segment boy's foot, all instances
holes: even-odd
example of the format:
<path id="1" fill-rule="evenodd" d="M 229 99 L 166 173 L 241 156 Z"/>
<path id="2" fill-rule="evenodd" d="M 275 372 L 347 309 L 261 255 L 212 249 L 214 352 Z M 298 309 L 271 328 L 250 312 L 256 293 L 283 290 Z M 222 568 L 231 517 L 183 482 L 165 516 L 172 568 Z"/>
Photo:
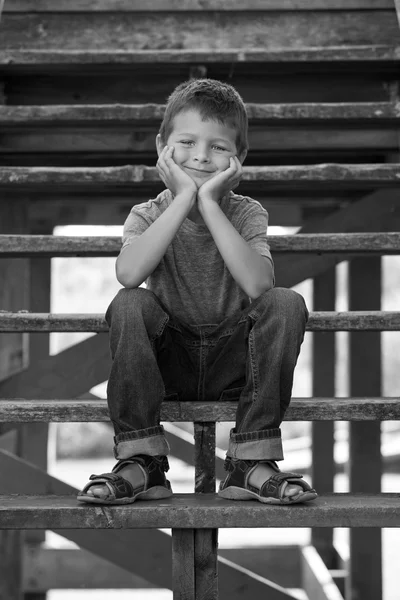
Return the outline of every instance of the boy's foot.
<path id="1" fill-rule="evenodd" d="M 82 502 L 102 504 L 129 504 L 134 502 L 138 499 L 144 500 L 165 498 L 172 496 L 171 483 L 165 478 L 165 473 L 169 468 L 167 457 L 163 456 L 156 456 L 138 455 L 131 458 L 118 461 L 110 473 L 106 473 L 99 475 L 91 475 L 89 482 L 78 495 L 77 499 Z"/>
<path id="2" fill-rule="evenodd" d="M 301 475 L 294 473 L 285 473 L 280 471 L 275 461 L 244 460 L 227 457 L 225 463 L 225 467 L 229 474 L 220 485 L 218 495 L 226 499 L 241 500 L 247 500 L 254 499 L 267 504 L 290 504 L 299 503 L 315 499 L 318 494 L 303 480 Z"/>

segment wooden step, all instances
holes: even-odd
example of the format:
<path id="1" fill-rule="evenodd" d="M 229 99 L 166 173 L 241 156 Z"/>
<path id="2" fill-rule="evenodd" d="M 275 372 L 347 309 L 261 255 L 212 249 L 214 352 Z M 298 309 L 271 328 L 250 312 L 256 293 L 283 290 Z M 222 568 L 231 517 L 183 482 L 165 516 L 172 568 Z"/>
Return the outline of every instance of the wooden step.
<path id="1" fill-rule="evenodd" d="M 79 331 L 100 333 L 108 331 L 108 326 L 102 314 L 66 314 L 32 313 L 23 310 L 15 313 L 0 310 L 0 332 L 75 332 Z M 400 312 L 390 311 L 360 311 L 344 312 L 317 311 L 311 312 L 307 326 L 307 331 L 400 331 Z"/>
<path id="2" fill-rule="evenodd" d="M 113 126 L 132 126 L 137 122 L 146 124 L 155 122 L 159 124 L 164 115 L 166 105 L 160 104 L 141 104 L 137 105 L 127 104 L 103 104 L 95 105 L 0 106 L 0 126 L 40 126 L 47 124 L 64 126 L 74 124 L 90 127 L 94 125 Z M 315 122 L 327 124 L 341 122 L 364 121 L 388 127 L 400 120 L 400 102 L 346 102 L 341 103 L 309 103 L 277 104 L 246 103 L 246 109 L 250 123 L 268 125 L 284 121 L 304 123 Z"/>
<path id="3" fill-rule="evenodd" d="M 292 398 L 290 405 L 285 415 L 285 421 L 371 421 L 400 420 L 400 398 L 313 398 Z M 0 403 L 0 423 L 61 422 L 109 422 L 109 414 L 106 400 L 101 399 L 93 400 L 61 399 L 48 400 L 44 399 L 29 400 L 21 399 L 9 399 L 1 398 Z M 165 401 L 161 406 L 160 417 L 162 421 L 179 422 L 229 422 L 236 420 L 237 401 L 201 402 L 189 402 Z"/>
<path id="4" fill-rule="evenodd" d="M 75 496 L 38 496 L 20 495 L 0 496 L 0 528 L 7 529 L 109 529 L 156 528 L 203 529 L 209 528 L 292 527 L 400 527 L 400 494 L 392 493 L 381 494 L 324 494 L 312 502 L 296 505 L 292 507 L 268 506 L 252 501 L 230 501 L 219 497 L 215 494 L 175 494 L 172 498 L 155 501 L 140 501 L 131 506 L 109 506 L 89 505 L 78 502 Z"/>
<path id="5" fill-rule="evenodd" d="M 156 160 L 155 140 L 164 112 L 164 104 L 130 104 L 68 105 L 20 106 L 0 106 L 0 151 L 2 164 L 21 166 L 35 165 L 40 166 L 69 165 L 96 166 L 96 154 L 100 165 L 111 160 L 113 165 L 124 164 L 128 162 L 154 164 Z M 246 164 L 277 164 L 277 152 L 281 164 L 293 164 L 297 162 L 328 161 L 344 162 L 357 160 L 366 162 L 375 161 L 378 152 L 397 151 L 398 144 L 396 124 L 400 118 L 400 104 L 391 102 L 347 103 L 247 104 L 249 120 L 249 151 Z"/>
<path id="6" fill-rule="evenodd" d="M 384 187 L 396 187 L 400 185 L 400 164 L 321 164 L 319 165 L 310 165 L 267 167 L 244 167 L 242 182 L 243 190 L 272 190 L 277 188 L 312 189 L 328 188 L 333 192 L 332 187 L 344 189 L 374 189 Z M 156 168 L 143 165 L 128 165 L 123 167 L 81 168 L 41 167 L 0 167 L 0 186 L 11 188 L 22 187 L 32 189 L 36 187 L 56 186 L 73 188 L 75 194 L 81 187 L 86 189 L 100 187 L 104 190 L 104 186 L 131 188 L 138 184 L 156 185 L 161 186 L 161 182 Z"/>
<path id="7" fill-rule="evenodd" d="M 250 48 L 234 48 L 226 50 L 189 49 L 121 49 L 116 51 L 100 49 L 70 49 L 66 48 L 30 49 L 24 49 L 12 48 L 0 49 L 0 65 L 4 67 L 32 67 L 78 65 L 104 65 L 125 66 L 143 64 L 154 64 L 175 63 L 179 64 L 250 63 L 324 63 L 328 62 L 337 63 L 391 63 L 400 61 L 400 45 L 371 44 L 361 45 L 348 45 L 344 44 L 331 46 L 310 46 L 303 48 L 282 48 L 278 49 Z"/>
<path id="8" fill-rule="evenodd" d="M 346 233 L 275 235 L 269 235 L 267 240 L 273 253 L 320 254 L 342 254 L 363 255 L 367 254 L 392 255 L 400 254 L 400 232 L 381 233 Z M 23 235 L 0 235 L 0 257 L 4 258 L 41 257 L 76 257 L 117 256 L 121 248 L 121 237 L 87 236 Z"/>

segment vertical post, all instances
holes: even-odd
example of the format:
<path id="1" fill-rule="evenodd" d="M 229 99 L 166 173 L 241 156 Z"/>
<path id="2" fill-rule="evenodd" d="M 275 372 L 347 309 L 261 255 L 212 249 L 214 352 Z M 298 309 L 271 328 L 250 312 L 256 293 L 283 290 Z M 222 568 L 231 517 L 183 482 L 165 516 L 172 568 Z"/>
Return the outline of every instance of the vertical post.
<path id="1" fill-rule="evenodd" d="M 194 552 L 195 574 L 195 600 L 218 600 L 218 558 L 217 554 L 218 542 L 218 529 L 194 529 Z M 214 422 L 194 422 L 195 455 L 195 493 L 201 494 L 215 492 L 216 477 L 215 472 L 215 431 L 216 427 Z"/>
<path id="2" fill-rule="evenodd" d="M 382 600 L 382 569 L 381 528 L 352 528 L 350 532 L 350 555 L 349 576 L 346 585 L 346 600 Z M 349 422 L 350 445 L 349 470 L 350 492 L 379 493 L 381 489 L 381 473 L 380 422 Z M 377 397 L 381 395 L 381 343 L 380 332 L 356 332 L 350 334 L 350 395 L 355 396 L 373 396 Z M 380 310 L 381 302 L 381 259 L 377 257 L 353 259 L 349 266 L 349 310 Z"/>
<path id="3" fill-rule="evenodd" d="M 195 592 L 194 553 L 194 529 L 172 529 L 172 570 L 173 592 L 173 600 L 196 600 Z"/>
<path id="4" fill-rule="evenodd" d="M 51 258 L 35 258 L 30 260 L 30 303 L 29 308 L 31 312 L 50 312 L 51 274 Z M 47 472 L 48 434 L 49 427 L 47 423 L 30 423 L 22 426 L 20 440 L 20 455 L 24 458 Z M 45 333 L 37 334 L 29 334 L 29 348 L 30 366 L 36 361 L 45 358 L 49 355 L 49 347 L 50 335 Z M 26 530 L 25 535 L 25 542 L 31 545 L 39 545 L 45 541 L 45 530 Z M 45 235 L 52 234 L 53 228 L 51 223 L 37 224 L 32 223 L 30 233 L 36 235 Z M 31 592 L 24 595 L 24 600 L 46 600 L 47 592 Z"/>
<path id="5" fill-rule="evenodd" d="M 312 423 L 312 477 L 313 487 L 321 494 L 333 492 L 335 470 L 334 455 L 334 423 L 330 421 L 317 421 Z M 335 333 L 331 332 L 313 333 L 313 352 L 312 356 L 313 368 L 313 396 L 320 397 L 331 397 L 335 395 Z M 335 267 L 318 276 L 314 279 L 313 306 L 314 310 L 330 311 L 335 310 L 336 282 L 335 277 Z M 329 569 L 336 568 L 336 556 L 333 545 L 333 528 L 312 528 L 311 539 L 314 546 Z"/>
<path id="6" fill-rule="evenodd" d="M 22 535 L 20 531 L 0 531 L 0 598 L 18 600 L 22 599 Z M 0 309 L 15 311 L 25 309 L 28 305 L 29 260 L 25 259 L 11 259 L 0 259 Z M 0 381 L 18 372 L 27 365 L 27 355 L 26 334 L 16 333 L 5 333 L 0 335 Z M 11 203 L 4 200 L 0 205 L 0 233 L 19 234 L 27 232 L 27 209 L 24 201 L 15 199 Z M 14 451 L 18 452 L 18 428 L 15 435 Z M 15 477 L 19 476 L 17 471 Z"/>

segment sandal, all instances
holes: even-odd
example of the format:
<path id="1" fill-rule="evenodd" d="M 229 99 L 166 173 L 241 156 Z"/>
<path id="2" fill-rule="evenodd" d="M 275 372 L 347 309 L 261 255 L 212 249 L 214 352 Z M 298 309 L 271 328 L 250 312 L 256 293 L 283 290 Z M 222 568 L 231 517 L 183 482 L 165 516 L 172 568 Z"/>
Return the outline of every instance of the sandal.
<path id="1" fill-rule="evenodd" d="M 234 459 L 228 456 L 225 461 L 224 466 L 228 473 L 227 477 L 221 482 L 218 495 L 226 499 L 239 500 L 250 500 L 254 499 L 266 504 L 290 504 L 299 503 L 315 499 L 318 495 L 314 489 L 310 487 L 308 483 L 303 480 L 303 476 L 295 473 L 286 473 L 280 471 L 275 461 L 265 460 L 250 460 Z M 249 480 L 251 474 L 259 463 L 264 463 L 273 468 L 277 472 L 264 482 L 260 489 L 250 485 Z M 284 496 L 285 490 L 288 484 L 293 484 L 301 486 L 303 490 L 294 496 Z"/>
<path id="2" fill-rule="evenodd" d="M 106 505 L 117 504 L 130 504 L 139 499 L 146 500 L 165 498 L 172 496 L 172 492 L 170 483 L 165 476 L 165 472 L 169 470 L 168 460 L 166 456 L 158 456 L 139 455 L 126 459 L 120 460 L 114 467 L 111 473 L 104 473 L 100 475 L 90 475 L 90 481 L 77 496 L 78 501 L 89 503 L 94 503 Z M 137 487 L 135 489 L 130 482 L 117 474 L 119 470 L 129 464 L 138 464 L 143 473 L 145 481 Z M 110 494 L 107 498 L 98 498 L 86 493 L 92 485 L 104 484 L 108 487 Z"/>

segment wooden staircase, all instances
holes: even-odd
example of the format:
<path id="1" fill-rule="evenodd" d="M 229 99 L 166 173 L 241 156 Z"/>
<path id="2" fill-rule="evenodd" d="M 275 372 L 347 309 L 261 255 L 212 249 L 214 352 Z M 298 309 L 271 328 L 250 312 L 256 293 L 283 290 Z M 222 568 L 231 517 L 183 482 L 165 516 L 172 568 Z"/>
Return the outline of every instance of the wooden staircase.
<path id="1" fill-rule="evenodd" d="M 304 587 L 310 600 L 378 600 L 382 598 L 381 527 L 400 527 L 400 494 L 381 492 L 380 422 L 400 419 L 400 399 L 381 397 L 380 331 L 400 331 L 400 312 L 381 311 L 380 256 L 400 254 L 399 82 L 400 35 L 395 4 L 392 0 L 227 0 L 222 7 L 216 0 L 148 0 L 145 6 L 135 0 L 5 0 L 0 29 L 0 317 L 0 599 L 42 600 L 46 593 L 23 586 L 28 551 L 43 558 L 43 530 L 52 529 L 110 563 L 110 574 L 117 566 L 155 586 L 173 588 L 174 599 L 247 598 L 277 600 L 294 597 L 285 586 L 256 573 L 259 556 L 246 563 L 216 551 L 219 527 L 312 527 L 312 546 L 301 551 L 302 573 L 294 587 Z M 195 464 L 194 494 L 176 494 L 172 499 L 130 506 L 106 507 L 82 505 L 75 500 L 76 490 L 46 473 L 47 423 L 108 421 L 106 401 L 81 397 L 106 378 L 110 363 L 107 328 L 102 314 L 79 314 L 50 314 L 50 258 L 58 256 L 117 256 L 121 243 L 118 237 L 53 237 L 56 224 L 122 224 L 132 205 L 153 197 L 163 188 L 156 171 L 155 137 L 163 114 L 166 97 L 183 79 L 206 76 L 231 82 L 242 95 L 248 107 L 250 148 L 239 193 L 255 196 L 269 211 L 271 225 L 301 227 L 297 235 L 269 237 L 279 285 L 290 287 L 313 277 L 313 307 L 307 329 L 313 336 L 313 398 L 294 398 L 285 419 L 313 421 L 313 483 L 321 495 L 315 503 L 290 507 L 267 507 L 256 503 L 224 501 L 215 495 L 216 478 L 222 478 L 222 459 L 216 455 L 215 423 L 235 420 L 235 403 L 163 403 L 163 422 L 194 422 L 194 452 L 179 456 Z M 333 424 L 340 420 L 350 421 L 350 494 L 334 493 Z M 350 398 L 335 398 L 335 335 L 337 331 L 350 331 L 349 356 Z M 98 334 L 54 356 L 49 356 L 49 332 L 84 331 Z M 349 310 L 336 312 L 335 265 L 349 261 Z M 349 564 L 343 566 L 331 540 L 333 527 L 351 527 Z M 172 539 L 157 528 L 172 528 Z"/>

